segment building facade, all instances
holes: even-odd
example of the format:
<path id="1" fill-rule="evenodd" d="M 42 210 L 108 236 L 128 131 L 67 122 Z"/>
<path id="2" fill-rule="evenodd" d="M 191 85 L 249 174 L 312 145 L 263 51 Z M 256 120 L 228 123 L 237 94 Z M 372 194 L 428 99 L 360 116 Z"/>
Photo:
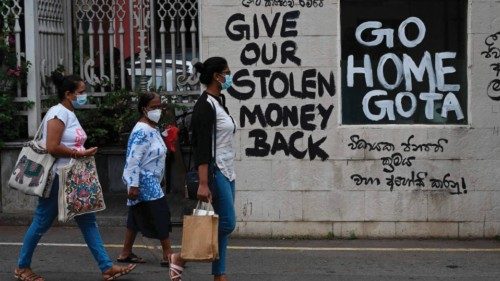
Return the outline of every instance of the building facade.
<path id="1" fill-rule="evenodd" d="M 351 0 L 297 1 L 219 0 L 200 1 L 201 57 L 222 56 L 228 59 L 235 86 L 228 91 L 228 107 L 237 124 L 237 231 L 240 235 L 370 237 L 492 237 L 500 234 L 500 94 L 500 1 L 454 0 L 422 1 L 387 0 L 373 1 Z"/>

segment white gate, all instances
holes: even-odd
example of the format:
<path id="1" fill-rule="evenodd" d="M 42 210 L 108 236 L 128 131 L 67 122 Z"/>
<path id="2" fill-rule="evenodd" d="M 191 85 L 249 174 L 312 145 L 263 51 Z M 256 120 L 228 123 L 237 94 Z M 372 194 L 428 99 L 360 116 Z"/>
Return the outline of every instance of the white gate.
<path id="1" fill-rule="evenodd" d="M 15 36 L 16 53 L 19 66 L 24 59 L 31 64 L 27 77 L 27 87 L 23 90 L 20 84 L 17 90 L 15 102 L 31 104 L 30 108 L 18 112 L 27 117 L 29 137 L 34 135 L 42 113 L 47 108 L 43 106 L 43 101 L 53 97 L 55 91 L 48 78 L 54 70 L 63 67 L 67 73 L 79 74 L 88 84 L 87 90 L 91 96 L 101 97 L 112 91 L 123 89 L 131 91 L 145 91 L 153 89 L 172 101 L 187 103 L 192 103 L 199 94 L 199 82 L 196 76 L 192 74 L 192 65 L 197 61 L 199 49 L 198 34 L 198 0 L 77 0 L 73 1 L 61 0 L 2 0 L 0 4 L 0 26 Z M 4 24 L 1 22 L 8 18 L 14 19 Z"/>
<path id="2" fill-rule="evenodd" d="M 33 136 L 36 132 L 39 123 L 42 110 L 42 101 L 50 97 L 53 92 L 50 85 L 46 81 L 46 77 L 61 64 L 71 71 L 72 60 L 71 36 L 71 9 L 70 2 L 62 0 L 15 0 L 3 0 L 0 4 L 0 22 L 3 26 L 3 34 L 14 37 L 15 50 L 17 61 L 17 67 L 21 67 L 23 62 L 30 64 L 25 85 L 18 83 L 15 95 L 15 103 L 25 105 L 24 110 L 20 110 L 16 113 L 21 116 L 27 116 L 27 127 L 29 136 Z M 24 106 L 12 105 L 19 109 Z"/>
<path id="3" fill-rule="evenodd" d="M 182 96 L 181 100 L 191 100 L 198 95 L 198 82 L 195 77 L 189 75 L 192 71 L 192 63 L 198 56 L 197 24 L 198 8 L 198 0 L 165 0 L 161 1 L 147 0 L 76 0 L 74 9 L 76 20 L 79 74 L 87 81 L 92 96 L 104 96 L 107 92 L 119 89 L 127 89 L 133 91 L 144 91 L 153 90 L 170 97 Z"/>

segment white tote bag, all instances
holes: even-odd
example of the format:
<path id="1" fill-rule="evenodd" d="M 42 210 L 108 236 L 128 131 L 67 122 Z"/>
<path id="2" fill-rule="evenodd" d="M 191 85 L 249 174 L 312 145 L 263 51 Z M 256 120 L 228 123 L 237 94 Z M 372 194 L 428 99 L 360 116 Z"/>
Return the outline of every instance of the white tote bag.
<path id="1" fill-rule="evenodd" d="M 55 159 L 52 155 L 48 153 L 46 149 L 40 145 L 41 136 L 41 132 L 44 122 L 42 121 L 33 140 L 25 143 L 20 153 L 14 169 L 9 180 L 8 185 L 12 188 L 20 191 L 28 195 L 32 195 L 42 197 L 48 197 L 50 194 L 50 190 L 52 183 L 52 167 Z"/>
<path id="2" fill-rule="evenodd" d="M 58 220 L 62 222 L 66 222 L 76 216 L 99 211 L 105 210 L 106 207 L 102 190 L 101 185 L 99 181 L 94 157 L 83 157 L 85 158 L 72 159 L 69 164 L 60 168 L 59 173 L 58 215 Z"/>

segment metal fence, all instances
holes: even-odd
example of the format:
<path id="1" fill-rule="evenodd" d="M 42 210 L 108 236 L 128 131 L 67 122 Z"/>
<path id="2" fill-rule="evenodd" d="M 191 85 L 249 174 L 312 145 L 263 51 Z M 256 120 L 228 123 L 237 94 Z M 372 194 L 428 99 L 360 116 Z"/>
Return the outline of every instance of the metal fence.
<path id="1" fill-rule="evenodd" d="M 0 20 L 5 20 L 3 27 L 7 33 L 14 33 L 18 65 L 23 58 L 31 64 L 27 77 L 26 90 L 18 86 L 15 102 L 29 102 L 34 106 L 18 114 L 27 116 L 28 132 L 30 136 L 34 135 L 44 110 L 43 101 L 53 96 L 54 88 L 48 78 L 53 71 L 62 67 L 69 73 L 79 74 L 86 81 L 88 94 L 96 100 L 110 92 L 122 89 L 133 91 L 155 90 L 170 101 L 192 104 L 199 94 L 199 82 L 197 76 L 192 74 L 193 66 L 199 56 L 198 27 L 198 0 L 192 0 L 65 0 L 1 0 L 0 5 Z M 6 22 L 7 17 L 14 19 Z"/>
<path id="2" fill-rule="evenodd" d="M 192 68 L 192 60 L 198 57 L 197 23 L 198 11 L 198 0 L 165 0 L 161 1 L 147 0 L 77 0 L 74 7 L 78 49 L 78 71 L 88 84 L 93 96 L 104 96 L 108 92 L 119 88 L 134 91 L 146 91 L 152 89 L 165 95 L 171 96 L 194 97 L 198 95 L 198 82 L 195 77 L 191 76 Z"/>

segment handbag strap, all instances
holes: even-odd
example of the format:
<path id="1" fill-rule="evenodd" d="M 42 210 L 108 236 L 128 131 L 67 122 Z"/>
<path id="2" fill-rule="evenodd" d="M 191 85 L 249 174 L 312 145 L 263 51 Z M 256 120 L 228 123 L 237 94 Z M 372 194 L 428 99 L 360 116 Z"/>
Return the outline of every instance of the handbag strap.
<path id="1" fill-rule="evenodd" d="M 47 116 L 44 116 L 44 117 L 41 122 L 35 135 L 33 140 L 36 141 L 41 139 L 42 131 L 43 126 L 44 128 L 45 120 Z"/>
<path id="2" fill-rule="evenodd" d="M 197 204 L 195 209 L 198 210 L 215 211 L 211 202 L 204 202 L 200 200 L 198 200 Z"/>
<path id="3" fill-rule="evenodd" d="M 214 112 L 213 116 L 214 114 L 213 132 L 213 159 L 212 159 L 215 163 L 216 153 L 216 144 L 217 126 L 216 128 L 217 122 L 217 114 L 216 105 L 211 101 L 211 102 Z"/>
<path id="4" fill-rule="evenodd" d="M 42 128 L 44 127 L 45 119 L 47 118 L 47 114 L 42 120 L 41 124 L 40 124 L 36 133 L 32 141 L 25 144 L 31 147 L 36 150 L 37 150 L 41 153 L 45 154 L 48 153 L 46 149 L 46 147 L 42 147 L 39 143 L 38 141 L 42 139 Z"/>

